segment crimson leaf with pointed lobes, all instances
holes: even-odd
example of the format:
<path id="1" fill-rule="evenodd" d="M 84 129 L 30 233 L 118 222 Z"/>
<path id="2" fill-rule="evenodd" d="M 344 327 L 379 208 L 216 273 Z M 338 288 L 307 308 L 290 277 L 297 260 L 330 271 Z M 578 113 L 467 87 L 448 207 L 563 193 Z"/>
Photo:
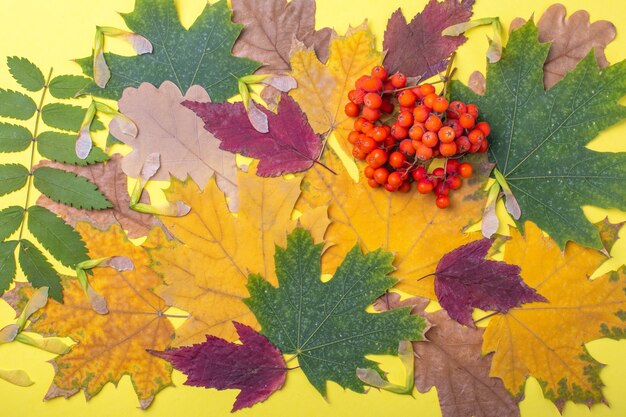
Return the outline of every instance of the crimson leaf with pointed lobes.
<path id="1" fill-rule="evenodd" d="M 443 256 L 436 269 L 435 290 L 439 303 L 447 310 L 449 316 L 458 322 L 467 326 L 475 327 L 472 318 L 472 309 L 476 307 L 485 310 L 493 310 L 503 313 L 524 303 L 547 300 L 532 288 L 525 284 L 520 276 L 520 267 L 503 262 L 490 260 L 485 258 L 492 244 L 490 239 L 482 239 L 462 246 Z"/>
<path id="2" fill-rule="evenodd" d="M 297 103 L 287 94 L 283 94 L 278 106 L 278 113 L 275 114 L 264 108 L 259 109 L 268 117 L 269 132 L 263 133 L 256 130 L 249 121 L 247 113 L 242 103 L 201 103 L 186 101 L 182 103 L 195 112 L 205 122 L 205 128 L 221 141 L 220 149 L 259 159 L 257 175 L 267 177 L 279 176 L 283 174 L 303 171 L 311 167 L 318 157 L 322 149 L 322 143 L 309 124 L 305 114 L 301 110 Z"/>
<path id="3" fill-rule="evenodd" d="M 240 389 L 241 391 L 233 405 L 232 412 L 248 407 L 265 400 L 274 392 L 283 386 L 286 375 L 286 365 L 280 351 L 263 336 L 250 327 L 240 323 L 233 322 L 242 343 L 236 344 L 208 334 L 205 342 L 191 346 L 162 351 L 149 350 L 149 352 L 170 362 L 174 367 L 188 376 L 185 385 L 223 390 L 228 389 Z"/>
<path id="4" fill-rule="evenodd" d="M 397 354 L 398 345 L 401 340 L 423 340 L 423 334 L 426 328 L 426 321 L 421 317 L 410 314 L 410 307 L 377 314 L 369 313 L 364 309 L 395 284 L 396 280 L 386 275 L 393 270 L 391 253 L 379 250 L 363 255 L 358 244 L 349 252 L 331 280 L 322 283 L 320 260 L 323 244 L 315 244 L 309 232 L 298 227 L 287 238 L 287 248 L 276 247 L 275 261 L 279 287 L 275 288 L 258 274 L 251 274 L 247 285 L 251 296 L 244 301 L 254 313 L 262 327 L 262 333 L 284 353 L 297 355 L 301 368 L 311 383 L 322 395 L 326 395 L 326 381 L 333 381 L 356 392 L 363 392 L 364 388 L 356 373 L 356 368 L 372 368 L 381 372 L 376 363 L 364 357 L 370 354 Z"/>

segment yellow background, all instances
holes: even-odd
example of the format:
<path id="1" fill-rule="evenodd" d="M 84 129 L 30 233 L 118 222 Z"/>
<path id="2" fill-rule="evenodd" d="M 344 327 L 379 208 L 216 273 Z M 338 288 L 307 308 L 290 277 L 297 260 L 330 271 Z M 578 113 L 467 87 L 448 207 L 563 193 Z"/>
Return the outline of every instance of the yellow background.
<path id="1" fill-rule="evenodd" d="M 74 416 L 106 417 L 117 416 L 227 416 L 237 391 L 215 391 L 181 386 L 185 376 L 175 371 L 174 380 L 177 387 L 164 389 L 147 411 L 137 410 L 138 403 L 128 377 L 124 377 L 117 388 L 110 384 L 88 403 L 80 393 L 69 400 L 59 399 L 44 403 L 42 399 L 53 376 L 52 367 L 47 362 L 53 355 L 16 343 L 0 346 L 0 369 L 25 369 L 36 383 L 30 388 L 19 388 L 0 380 L 0 412 L 7 417 Z M 91 54 L 95 25 L 124 27 L 123 21 L 115 12 L 130 12 L 133 7 L 134 0 L 0 0 L 0 58 L 14 55 L 26 57 L 38 65 L 45 74 L 52 65 L 55 75 L 81 72 L 71 59 Z M 237 416 L 376 416 L 393 414 L 429 416 L 440 416 L 435 388 L 425 394 L 415 393 L 414 397 L 397 395 L 373 390 L 366 395 L 359 395 L 331 384 L 327 402 L 310 386 L 301 371 L 289 371 L 286 386 L 267 401 L 252 408 L 237 412 Z M 380 48 L 387 19 L 397 7 L 401 7 L 409 18 L 422 9 L 427 0 L 318 0 L 317 27 L 332 26 L 340 33 L 344 33 L 348 25 L 357 25 L 367 18 Z M 599 340 L 586 345 L 593 357 L 608 365 L 600 372 L 605 385 L 604 393 L 611 406 L 597 405 L 590 410 L 584 406 L 567 403 L 564 416 L 626 416 L 626 389 L 623 384 L 626 373 L 626 341 Z M 623 0 L 566 0 L 569 13 L 582 8 L 589 10 L 592 20 L 606 19 L 612 21 L 618 29 L 618 38 L 605 50 L 610 63 L 626 58 L 626 14 Z M 515 16 L 528 17 L 534 12 L 537 17 L 553 2 L 548 0 L 507 1 L 501 0 L 477 0 L 474 10 L 474 17 L 499 16 L 506 28 Z M 476 69 L 484 71 L 487 29 L 476 29 L 470 35 L 470 40 L 460 48 L 457 56 L 458 76 L 463 82 Z M 532 377 L 526 385 L 525 399 L 521 403 L 522 417 L 558 416 L 556 408 L 542 396 L 538 383 Z M 626 151 L 626 124 L 622 123 L 602 134 L 590 147 L 599 150 Z M 204 0 L 182 0 L 176 2 L 184 25 L 189 26 L 204 6 Z M 608 270 L 626 261 L 626 239 L 621 239 L 613 251 L 617 259 L 610 261 L 601 269 Z M 3 61 L 0 67 L 0 87 L 17 88 Z M 0 301 L 0 327 L 12 322 L 15 313 L 4 303 Z M 0 198 L 0 207 L 6 207 L 12 200 L 22 205 L 23 194 Z M 601 210 L 586 209 L 591 220 L 598 221 L 605 215 Z M 107 47 L 117 52 L 128 52 L 127 48 L 114 41 L 108 41 Z M 393 378 L 403 380 L 401 368 L 392 363 Z M 611 217 L 613 221 L 626 220 L 626 214 L 613 211 Z M 0 162 L 7 162 L 11 156 L 0 154 Z"/>

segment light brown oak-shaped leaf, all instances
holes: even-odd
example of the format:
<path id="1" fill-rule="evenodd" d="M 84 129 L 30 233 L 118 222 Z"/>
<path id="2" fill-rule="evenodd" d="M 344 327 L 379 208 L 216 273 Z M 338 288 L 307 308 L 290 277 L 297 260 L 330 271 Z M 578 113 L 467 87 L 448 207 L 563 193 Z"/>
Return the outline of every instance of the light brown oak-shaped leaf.
<path id="1" fill-rule="evenodd" d="M 150 259 L 145 248 L 133 245 L 117 225 L 104 232 L 80 222 L 76 227 L 88 247 L 91 259 L 123 254 L 132 260 L 135 269 L 121 272 L 111 268 L 95 268 L 90 279 L 91 286 L 106 299 L 109 312 L 104 315 L 94 312 L 77 279 L 63 278 L 64 292 L 64 305 L 50 299 L 45 308 L 35 314 L 31 330 L 41 334 L 72 338 L 76 343 L 69 352 L 52 360 L 55 371 L 54 378 L 45 399 L 62 396 L 67 398 L 83 390 L 87 400 L 97 394 L 109 382 L 117 384 L 124 375 L 130 376 L 141 407 L 145 408 L 149 406 L 158 392 L 171 384 L 171 366 L 146 352 L 146 349 L 163 350 L 168 346 L 174 334 L 174 329 L 164 312 L 167 308 L 163 300 L 153 293 L 152 289 L 162 284 L 161 278 L 149 268 Z M 155 229 L 148 240 L 163 240 L 161 230 Z"/>
<path id="2" fill-rule="evenodd" d="M 538 379 L 543 386 L 546 397 L 550 398 L 561 409 L 567 400 L 589 405 L 604 401 L 599 373 L 601 365 L 589 355 L 584 347 L 584 343 L 616 333 L 613 329 L 625 329 L 623 313 L 626 308 L 626 277 L 623 273 L 612 276 L 608 274 L 593 280 L 587 278 L 607 259 L 602 253 L 570 242 L 564 252 L 533 223 L 526 222 L 524 236 L 516 229 L 511 229 L 511 239 L 504 244 L 504 261 L 521 267 L 521 276 L 526 284 L 534 288 L 547 299 L 547 303 L 528 303 L 492 318 L 484 334 L 483 350 L 485 354 L 494 352 L 491 375 L 502 379 L 508 390 L 515 395 L 521 393 L 527 377 L 532 376 Z"/>
<path id="3" fill-rule="evenodd" d="M 291 58 L 292 77 L 296 79 L 298 85 L 296 89 L 291 90 L 290 94 L 296 101 L 307 116 L 308 121 L 315 132 L 319 134 L 333 133 L 337 140 L 339 147 L 351 158 L 351 146 L 347 141 L 347 137 L 353 128 L 354 119 L 346 115 L 344 109 L 349 91 L 355 88 L 354 84 L 359 77 L 370 72 L 372 68 L 382 62 L 383 54 L 375 49 L 374 37 L 365 23 L 358 27 L 349 29 L 344 37 L 337 37 L 331 41 L 329 57 L 325 64 L 320 62 L 312 49 L 308 49 L 302 46 L 294 52 Z"/>
<path id="4" fill-rule="evenodd" d="M 561 4 L 556 3 L 550 6 L 543 14 L 537 24 L 540 42 L 552 42 L 544 67 L 544 84 L 546 88 L 550 88 L 564 77 L 566 73 L 574 69 L 579 62 L 593 49 L 599 66 L 603 68 L 609 65 L 603 49 L 616 37 L 616 28 L 610 21 L 602 20 L 591 23 L 589 13 L 585 10 L 578 10 L 568 18 L 566 8 Z M 511 23 L 510 31 L 520 27 L 526 22 L 521 18 L 517 18 Z"/>
<path id="5" fill-rule="evenodd" d="M 311 231 L 316 240 L 321 241 L 328 224 L 327 208 L 324 204 L 303 214 L 298 221 L 292 219 L 293 208 L 300 193 L 302 174 L 289 180 L 282 178 L 263 178 L 256 175 L 256 169 L 253 165 L 248 173 L 239 172 L 240 209 L 236 218 L 228 209 L 223 195 L 212 178 L 202 191 L 193 182 L 173 180 L 165 195 L 172 201 L 182 201 L 191 207 L 190 213 L 182 217 L 162 217 L 162 221 L 176 239 L 165 246 L 157 246 L 150 250 L 154 270 L 163 275 L 166 284 L 155 290 L 169 304 L 189 312 L 190 316 L 178 330 L 173 345 L 178 346 L 204 342 L 207 333 L 231 341 L 238 339 L 231 321 L 236 321 L 258 329 L 259 325 L 254 316 L 242 300 L 249 296 L 246 286 L 249 273 L 258 273 L 276 285 L 274 258 L 275 245 L 286 245 L 286 234 L 299 223 Z"/>
<path id="6" fill-rule="evenodd" d="M 484 153 L 472 160 L 474 174 L 460 189 L 451 194 L 451 206 L 443 211 L 436 207 L 434 194 L 421 195 L 414 189 L 408 193 L 389 193 L 381 189 L 370 188 L 362 174 L 359 183 L 354 183 L 342 166 L 336 155 L 327 151 L 322 161 L 340 175 L 334 175 L 322 167 L 314 166 L 307 173 L 303 181 L 302 195 L 295 207 L 303 213 L 320 205 L 329 204 L 330 225 L 324 239 L 329 246 L 322 259 L 323 272 L 332 273 L 355 243 L 359 243 L 363 251 L 369 252 L 381 248 L 395 254 L 394 265 L 396 269 L 391 275 L 399 280 L 396 289 L 435 300 L 434 285 L 434 273 L 441 257 L 456 248 L 481 238 L 480 233 L 465 234 L 464 229 L 480 220 L 486 200 L 486 193 L 483 189 L 492 167 Z"/>
<path id="7" fill-rule="evenodd" d="M 519 417 L 520 411 L 516 402 L 505 388 L 501 380 L 489 376 L 493 354 L 481 355 L 481 348 L 484 329 L 480 328 L 473 329 L 459 324 L 448 316 L 444 310 L 433 312 L 424 312 L 430 300 L 420 297 L 414 297 L 401 301 L 397 294 L 390 293 L 378 299 L 374 306 L 376 310 L 382 311 L 404 307 L 412 307 L 412 313 L 424 317 L 432 325 L 426 333 L 426 341 L 413 343 L 415 380 L 416 388 L 423 393 L 429 391 L 432 387 L 436 387 L 439 401 L 443 417 Z"/>
<path id="8" fill-rule="evenodd" d="M 138 133 L 136 137 L 125 134 L 114 123 L 109 127 L 113 136 L 132 147 L 133 151 L 123 157 L 122 168 L 127 175 L 134 178 L 138 178 L 148 155 L 155 153 L 160 154 L 161 166 L 153 178 L 157 180 L 169 180 L 171 175 L 181 180 L 191 177 L 200 187 L 204 187 L 212 175 L 216 175 L 218 185 L 230 199 L 229 206 L 232 211 L 237 211 L 237 191 L 235 155 L 219 149 L 220 141 L 203 128 L 203 122 L 191 111 L 180 104 L 186 100 L 201 102 L 210 102 L 208 93 L 200 86 L 192 86 L 184 97 L 176 85 L 170 81 L 166 81 L 158 88 L 148 83 L 143 83 L 137 88 L 126 88 L 118 104 L 120 111 L 137 125 Z"/>
<path id="9" fill-rule="evenodd" d="M 315 0 L 292 0 L 288 4 L 287 0 L 232 0 L 233 21 L 243 25 L 243 29 L 233 48 L 234 56 L 246 57 L 260 62 L 264 65 L 256 72 L 261 73 L 284 73 L 290 70 L 291 49 L 295 38 L 307 47 L 311 47 L 323 63 L 328 57 L 330 40 L 334 33 L 333 29 L 325 28 L 315 31 L 315 17 L 316 7 Z"/>
<path id="10" fill-rule="evenodd" d="M 43 195 L 37 200 L 37 204 L 47 208 L 62 218 L 66 222 L 74 226 L 81 221 L 85 221 L 102 230 L 106 230 L 112 225 L 118 225 L 127 231 L 129 238 L 136 238 L 147 235 L 153 227 L 161 225 L 158 219 L 153 216 L 135 211 L 130 208 L 130 197 L 127 190 L 127 176 L 122 170 L 122 156 L 116 153 L 105 163 L 90 165 L 82 167 L 63 164 L 44 160 L 38 165 L 62 169 L 76 174 L 85 177 L 98 186 L 98 188 L 112 204 L 114 208 L 103 210 L 87 210 L 79 209 L 55 202 Z"/>

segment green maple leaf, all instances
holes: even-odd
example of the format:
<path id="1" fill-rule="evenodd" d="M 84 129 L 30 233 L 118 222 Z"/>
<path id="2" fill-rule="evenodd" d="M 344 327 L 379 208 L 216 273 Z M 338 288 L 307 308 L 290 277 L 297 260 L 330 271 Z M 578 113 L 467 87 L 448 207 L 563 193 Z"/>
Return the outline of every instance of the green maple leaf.
<path id="1" fill-rule="evenodd" d="M 558 83 L 546 91 L 543 82 L 543 67 L 550 45 L 538 42 L 537 29 L 532 21 L 513 32 L 501 60 L 487 67 L 487 86 L 484 96 L 479 96 L 458 82 L 452 84 L 452 99 L 475 103 L 479 106 L 483 119 L 491 123 L 490 151 L 498 169 L 502 172 L 521 208 L 522 214 L 516 223 L 520 229 L 528 219 L 550 234 L 562 249 L 569 240 L 591 247 L 600 249 L 602 245 L 597 229 L 585 218 L 581 205 L 590 205 L 606 208 L 626 209 L 626 195 L 624 188 L 626 177 L 626 153 L 605 153 L 592 151 L 585 146 L 604 129 L 626 118 L 626 107 L 619 105 L 618 100 L 626 94 L 626 60 L 600 70 L 592 52 Z"/>
<path id="2" fill-rule="evenodd" d="M 279 287 L 274 287 L 258 275 L 251 275 L 247 286 L 252 297 L 244 300 L 253 312 L 262 326 L 262 333 L 285 354 L 297 355 L 301 368 L 309 380 L 323 396 L 326 392 L 326 382 L 331 380 L 356 392 L 363 392 L 363 383 L 356 377 L 356 368 L 378 368 L 376 363 L 363 357 L 369 354 L 397 354 L 399 342 L 403 340 L 422 340 L 426 324 L 425 319 L 411 314 L 408 308 L 373 314 L 366 312 L 365 308 L 395 284 L 396 280 L 386 275 L 393 270 L 392 262 L 393 257 L 390 253 L 379 250 L 363 255 L 357 245 L 349 252 L 331 280 L 325 283 L 321 281 L 320 260 L 323 244 L 314 244 L 310 233 L 298 227 L 288 236 L 286 249 L 276 247 L 276 271 Z"/>
<path id="3" fill-rule="evenodd" d="M 249 59 L 231 56 L 231 50 L 243 26 L 231 22 L 231 13 L 226 0 L 222 0 L 213 5 L 207 4 L 192 26 L 187 30 L 180 24 L 173 0 L 137 0 L 134 11 L 122 16 L 130 30 L 147 38 L 153 44 L 153 52 L 130 57 L 107 53 L 105 57 L 111 72 L 111 77 L 105 88 L 100 88 L 92 82 L 82 93 L 108 98 L 119 99 L 124 89 L 128 87 L 138 87 L 143 81 L 158 86 L 164 81 L 169 80 L 175 83 L 184 94 L 192 85 L 196 84 L 206 88 L 213 102 L 224 101 L 238 92 L 237 79 L 242 76 L 251 74 L 261 65 L 257 62 Z M 77 60 L 85 74 L 93 77 L 93 56 Z"/>

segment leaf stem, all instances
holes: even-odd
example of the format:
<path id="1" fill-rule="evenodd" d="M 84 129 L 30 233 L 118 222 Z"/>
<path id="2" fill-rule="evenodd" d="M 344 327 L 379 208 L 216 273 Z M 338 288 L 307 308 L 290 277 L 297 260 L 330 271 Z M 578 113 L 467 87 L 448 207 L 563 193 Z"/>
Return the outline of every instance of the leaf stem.
<path id="1" fill-rule="evenodd" d="M 496 312 L 492 312 L 476 320 L 474 320 L 474 324 L 477 324 L 482 321 L 492 317 L 500 313 Z"/>
<path id="2" fill-rule="evenodd" d="M 43 104 L 49 84 L 51 79 L 53 68 L 50 68 L 48 76 L 44 84 L 43 89 L 38 106 L 36 110 L 36 117 L 31 147 L 31 151 L 29 169 L 29 173 L 26 186 L 27 188 L 24 206 L 24 210 L 25 214 L 29 205 L 30 196 L 32 187 L 33 169 L 36 147 L 36 141 L 38 134 Z M 26 213 L 22 220 L 19 233 L 18 242 L 21 242 L 23 236 Z"/>
<path id="3" fill-rule="evenodd" d="M 322 141 L 323 143 L 322 148 L 317 158 L 312 162 L 316 163 L 326 169 L 330 172 L 335 175 L 338 175 L 335 171 L 330 168 L 320 161 L 321 158 L 325 150 L 331 132 L 334 129 L 330 128 L 322 135 L 323 137 Z"/>
<path id="4" fill-rule="evenodd" d="M 428 277 L 432 276 L 436 276 L 436 273 L 431 273 L 426 275 L 425 275 L 416 280 L 416 282 L 418 282 Z"/>

